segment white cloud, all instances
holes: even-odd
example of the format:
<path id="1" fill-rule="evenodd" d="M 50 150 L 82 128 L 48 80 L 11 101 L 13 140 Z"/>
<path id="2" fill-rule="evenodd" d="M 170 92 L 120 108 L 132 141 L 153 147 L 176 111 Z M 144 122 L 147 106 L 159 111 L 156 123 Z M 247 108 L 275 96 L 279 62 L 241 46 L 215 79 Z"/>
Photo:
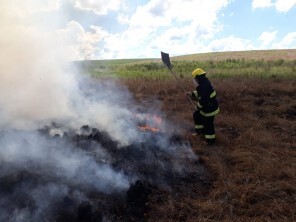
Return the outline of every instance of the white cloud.
<path id="1" fill-rule="evenodd" d="M 275 4 L 276 9 L 280 12 L 285 12 L 289 11 L 292 7 L 296 5 L 296 0 L 277 0 Z"/>
<path id="2" fill-rule="evenodd" d="M 296 32 L 293 32 L 289 33 L 285 36 L 284 37 L 280 42 L 273 44 L 272 48 L 283 49 L 288 49 L 295 48 L 296 42 Z"/>
<path id="3" fill-rule="evenodd" d="M 96 26 L 91 26 L 89 31 L 86 31 L 78 22 L 70 21 L 65 29 L 61 29 L 56 32 L 56 36 L 55 38 L 59 39 L 66 44 L 65 47 L 68 51 L 68 56 L 70 60 L 74 60 L 95 59 L 96 57 L 95 53 L 97 49 L 98 51 L 97 45 L 102 39 L 109 34 L 101 28 Z"/>
<path id="4" fill-rule="evenodd" d="M 253 0 L 252 3 L 252 7 L 253 9 L 260 8 L 272 7 L 274 6 L 277 11 L 282 12 L 288 12 L 292 7 L 296 5 L 296 0 L 277 0 L 272 2 L 271 0 Z"/>
<path id="5" fill-rule="evenodd" d="M 148 4 L 143 6 L 139 6 L 136 11 L 130 18 L 129 25 L 132 27 L 144 27 L 142 26 L 155 28 L 161 26 L 169 25 L 171 21 L 170 22 L 171 18 L 170 17 L 164 16 L 165 10 L 166 12 L 165 8 L 168 7 L 168 3 L 165 1 L 155 0 L 151 0 Z M 156 8 L 156 6 L 160 7 L 164 10 L 160 13 L 160 10 L 158 13 L 154 11 L 154 8 Z"/>
<path id="6" fill-rule="evenodd" d="M 118 14 L 117 19 L 117 20 L 120 24 L 124 25 L 129 23 L 129 16 L 124 14 L 120 14 L 122 13 Z"/>
<path id="7" fill-rule="evenodd" d="M 154 27 L 163 26 L 171 26 L 174 21 L 178 23 L 195 21 L 195 23 L 203 24 L 204 26 L 211 25 L 217 20 L 217 13 L 231 1 L 227 0 L 215 0 L 203 1 L 189 0 L 185 1 L 181 0 L 170 1 L 158 0 L 151 0 L 148 4 L 138 7 L 136 13 L 131 16 L 130 22 L 130 26 L 150 26 Z"/>
<path id="8" fill-rule="evenodd" d="M 117 58 L 128 58 L 133 56 L 144 57 L 159 56 L 159 51 L 169 47 L 174 55 L 186 52 L 192 53 L 202 49 L 201 42 L 213 37 L 215 33 L 221 30 L 221 26 L 218 20 L 218 13 L 231 2 L 231 0 L 207 1 L 186 0 L 188 1 L 180 0 L 171 1 L 165 0 L 152 0 L 145 5 L 138 7 L 134 14 L 126 16 L 122 14 L 118 18 L 121 23 L 128 24 L 129 28 L 121 34 L 110 35 L 106 39 L 107 43 L 105 48 L 101 55 L 108 58 L 114 56 Z"/>
<path id="9" fill-rule="evenodd" d="M 75 0 L 77 7 L 84 10 L 96 10 L 97 14 L 107 13 L 110 10 L 118 10 L 117 22 L 127 28 L 120 32 L 107 33 L 101 29 L 96 31 L 87 32 L 83 29 L 79 29 L 80 34 L 75 37 L 87 35 L 85 38 L 79 37 L 80 41 L 80 47 L 72 48 L 76 53 L 83 48 L 84 52 L 76 56 L 80 58 L 89 58 L 91 57 L 99 59 L 147 57 L 159 57 L 159 51 L 168 51 L 174 55 L 180 55 L 190 53 L 213 51 L 225 51 L 248 50 L 261 48 L 265 48 L 272 45 L 278 32 L 263 32 L 259 38 L 263 43 L 259 46 L 255 47 L 253 43 L 245 38 L 239 38 L 233 36 L 217 39 L 211 42 L 215 35 L 223 29 L 223 25 L 219 21 L 222 11 L 233 0 L 211 0 L 207 1 L 197 0 L 177 0 L 173 1 L 165 0 L 150 0 L 145 4 L 137 7 L 133 14 L 126 14 L 132 11 L 124 9 L 126 2 L 123 1 L 121 6 L 114 1 L 104 5 L 89 1 Z M 252 0 L 252 6 L 254 9 L 259 8 L 272 7 L 281 12 L 290 10 L 296 2 L 296 0 Z M 87 43 L 86 39 L 89 39 L 91 43 Z M 102 48 L 97 48 L 98 44 Z"/>
<path id="10" fill-rule="evenodd" d="M 147 47 L 147 42 L 146 44 L 147 39 L 152 39 L 153 35 L 153 29 L 148 27 L 142 27 L 138 28 L 130 28 L 121 33 L 111 34 L 107 36 L 106 35 L 104 47 L 101 52 L 101 56 L 104 58 L 134 58 L 138 54 L 142 54 L 141 51 L 142 49 Z"/>
<path id="11" fill-rule="evenodd" d="M 92 11 L 97 14 L 99 15 L 103 15 L 108 13 L 108 11 L 113 10 L 119 10 L 123 3 L 123 1 L 115 0 L 110 0 L 106 1 L 98 0 L 97 1 L 91 0 L 72 0 L 74 4 L 75 7 L 81 10 Z"/>
<path id="12" fill-rule="evenodd" d="M 260 48 L 265 48 L 270 45 L 271 42 L 272 44 L 272 40 L 273 42 L 275 38 L 278 31 L 275 31 L 271 32 L 264 32 L 260 35 L 259 40 L 263 41 L 262 42 L 262 44 Z"/>
<path id="13" fill-rule="evenodd" d="M 252 7 L 253 9 L 260 8 L 270 7 L 274 4 L 272 4 L 271 0 L 253 0 L 252 3 Z"/>
<path id="14" fill-rule="evenodd" d="M 234 19 L 236 15 L 232 12 L 223 10 L 234 0 L 177 0 L 173 1 L 165 0 L 148 0 L 146 4 L 138 6 L 128 7 L 126 4 L 134 2 L 123 0 L 112 0 L 103 2 L 102 0 L 29 0 L 25 2 L 20 0 L 11 0 L 0 7 L 0 15 L 9 14 L 5 22 L 0 20 L 1 24 L 10 26 L 14 23 L 34 27 L 36 31 L 43 32 L 65 47 L 62 51 L 72 60 L 116 58 L 155 57 L 159 57 L 159 51 L 168 51 L 173 55 L 178 55 L 201 52 L 228 50 L 226 51 L 253 49 L 253 44 L 245 39 L 232 36 L 216 39 L 216 34 L 223 30 L 223 25 L 219 19 L 228 15 Z M 258 39 L 262 43 L 256 48 L 281 47 L 292 47 L 295 42 L 292 34 L 286 36 L 281 42 L 275 43 L 275 35 L 283 35 L 280 27 L 273 27 L 279 31 L 269 32 L 263 32 Z M 252 0 L 252 9 L 271 7 L 280 12 L 287 12 L 295 6 L 296 0 Z M 82 17 L 78 10 L 94 12 L 91 18 Z M 77 9 L 73 11 L 64 9 L 70 4 Z M 96 26 L 90 25 L 98 16 L 100 15 Z M 117 9 L 117 17 L 112 17 L 115 13 L 107 14 Z M 75 21 L 68 22 L 75 15 Z M 109 22 L 116 25 L 108 27 Z M 48 15 L 54 15 L 49 20 Z M 106 19 L 114 19 L 112 22 Z M 98 22 L 107 22 L 103 24 Z"/>
<path id="15" fill-rule="evenodd" d="M 233 36 L 229 36 L 229 37 L 219 39 L 212 41 L 211 42 L 208 46 L 208 47 L 207 51 L 210 52 L 210 51 L 214 52 L 221 51 L 233 51 L 250 50 L 255 49 L 255 48 L 249 40 L 238 38 Z"/>

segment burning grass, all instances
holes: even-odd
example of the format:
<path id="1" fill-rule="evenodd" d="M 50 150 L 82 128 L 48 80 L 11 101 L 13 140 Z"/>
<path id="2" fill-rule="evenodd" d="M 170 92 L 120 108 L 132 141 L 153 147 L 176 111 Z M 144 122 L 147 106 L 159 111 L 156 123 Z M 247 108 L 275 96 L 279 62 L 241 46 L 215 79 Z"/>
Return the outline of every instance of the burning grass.
<path id="1" fill-rule="evenodd" d="M 166 114 L 165 119 L 173 123 L 174 130 L 179 131 L 181 135 L 189 141 L 195 153 L 199 155 L 200 159 L 215 178 L 210 192 L 198 197 L 189 195 L 177 196 L 167 194 L 161 204 L 152 198 L 150 202 L 152 209 L 148 214 L 149 221 L 282 221 L 295 221 L 296 177 L 296 133 L 296 114 L 295 110 L 296 104 L 296 80 L 249 78 L 238 78 L 220 79 L 212 79 L 213 84 L 218 92 L 221 106 L 221 112 L 216 119 L 216 130 L 218 141 L 216 147 L 208 147 L 202 143 L 202 139 L 191 136 L 189 132 L 193 125 L 191 112 L 193 107 L 186 99 L 184 94 L 174 79 L 161 81 L 126 80 L 125 82 L 140 102 L 148 107 L 156 101 L 160 101 L 162 111 Z M 189 91 L 192 87 L 190 80 L 183 78 L 182 83 Z"/>

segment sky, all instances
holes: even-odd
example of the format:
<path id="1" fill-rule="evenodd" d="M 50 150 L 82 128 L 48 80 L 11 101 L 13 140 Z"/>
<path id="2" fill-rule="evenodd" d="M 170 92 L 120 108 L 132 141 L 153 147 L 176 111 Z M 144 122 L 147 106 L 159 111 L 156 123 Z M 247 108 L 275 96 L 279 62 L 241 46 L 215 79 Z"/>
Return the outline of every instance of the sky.
<path id="1" fill-rule="evenodd" d="M 296 48 L 296 0 L 166 0 L 36 0 L 14 0 L 8 1 L 0 0 L 0 13 L 6 14 L 6 24 L 2 21 L 0 25 L 23 27 L 19 30 L 26 32 L 38 32 L 50 37 L 58 42 L 63 42 L 63 46 L 67 53 L 69 60 L 121 59 L 142 58 L 160 58 L 160 51 L 166 52 L 173 56 L 210 52 L 273 49 L 289 49 Z"/>

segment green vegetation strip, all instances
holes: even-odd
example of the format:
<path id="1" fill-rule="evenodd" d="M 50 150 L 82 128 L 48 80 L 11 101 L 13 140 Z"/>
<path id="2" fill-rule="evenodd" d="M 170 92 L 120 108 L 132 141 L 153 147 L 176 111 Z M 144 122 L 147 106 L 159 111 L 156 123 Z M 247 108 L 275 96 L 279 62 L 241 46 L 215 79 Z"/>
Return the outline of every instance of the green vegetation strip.
<path id="1" fill-rule="evenodd" d="M 292 59 L 289 57 L 283 59 L 283 50 L 275 54 L 275 52 L 265 51 L 259 52 L 262 58 L 265 54 L 267 59 L 253 59 L 239 58 L 214 59 L 213 55 L 217 55 L 217 53 L 207 54 L 206 53 L 208 60 L 200 59 L 201 54 L 193 55 L 189 55 L 181 57 L 177 57 L 171 58 L 174 72 L 181 77 L 190 77 L 191 71 L 198 67 L 201 67 L 207 71 L 207 73 L 213 77 L 220 77 L 224 78 L 229 77 L 259 77 L 266 78 L 275 77 L 296 78 L 296 59 Z M 172 77 L 169 71 L 161 61 L 161 59 L 127 59 L 123 60 L 100 60 L 75 62 L 76 65 L 81 68 L 81 71 L 95 78 L 102 77 L 137 78 L 160 79 Z M 242 52 L 237 52 L 227 56 L 232 57 L 235 55 L 238 57 L 242 57 Z M 294 53 L 296 50 L 290 50 L 289 53 Z M 250 56 L 251 51 L 246 54 Z"/>

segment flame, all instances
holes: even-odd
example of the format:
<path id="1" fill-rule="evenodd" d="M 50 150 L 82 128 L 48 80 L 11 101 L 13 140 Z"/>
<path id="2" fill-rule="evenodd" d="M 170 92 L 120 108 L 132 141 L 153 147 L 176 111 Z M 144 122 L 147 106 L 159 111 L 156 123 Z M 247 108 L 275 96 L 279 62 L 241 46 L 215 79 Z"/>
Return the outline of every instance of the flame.
<path id="1" fill-rule="evenodd" d="M 162 119 L 156 115 L 154 114 L 136 114 L 135 116 L 138 120 L 138 126 L 139 130 L 144 131 L 159 132 L 161 127 Z"/>
<path id="2" fill-rule="evenodd" d="M 146 126 L 139 126 L 138 128 L 142 131 L 146 131 L 159 132 L 160 130 L 160 129 L 148 126 L 149 125 L 144 125 Z"/>

